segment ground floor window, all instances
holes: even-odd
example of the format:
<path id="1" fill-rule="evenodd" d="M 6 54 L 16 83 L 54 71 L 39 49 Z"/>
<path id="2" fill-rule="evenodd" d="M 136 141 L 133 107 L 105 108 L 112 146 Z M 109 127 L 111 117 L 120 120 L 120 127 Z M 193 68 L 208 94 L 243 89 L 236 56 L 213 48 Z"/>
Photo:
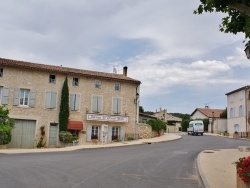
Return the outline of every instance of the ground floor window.
<path id="1" fill-rule="evenodd" d="M 112 140 L 118 140 L 119 136 L 119 127 L 112 127 Z"/>
<path id="2" fill-rule="evenodd" d="M 92 130 L 91 139 L 98 139 L 99 129 L 99 127 L 97 126 L 92 126 Z"/>

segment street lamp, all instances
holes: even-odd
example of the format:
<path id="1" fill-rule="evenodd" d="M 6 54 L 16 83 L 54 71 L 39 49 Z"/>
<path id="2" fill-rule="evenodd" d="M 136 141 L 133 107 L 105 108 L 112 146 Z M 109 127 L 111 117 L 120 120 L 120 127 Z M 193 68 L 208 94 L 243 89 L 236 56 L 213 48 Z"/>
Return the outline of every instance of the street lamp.
<path id="1" fill-rule="evenodd" d="M 246 56 L 249 60 L 250 58 L 250 47 L 248 45 L 245 49 Z"/>

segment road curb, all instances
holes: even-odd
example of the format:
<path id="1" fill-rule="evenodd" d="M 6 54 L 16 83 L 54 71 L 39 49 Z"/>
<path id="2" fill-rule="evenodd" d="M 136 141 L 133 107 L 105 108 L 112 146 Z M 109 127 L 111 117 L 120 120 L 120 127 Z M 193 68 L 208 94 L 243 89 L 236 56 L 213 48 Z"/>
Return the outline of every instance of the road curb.
<path id="1" fill-rule="evenodd" d="M 202 170 L 201 166 L 200 157 L 201 153 L 203 153 L 203 151 L 199 153 L 196 159 L 196 164 L 198 172 L 199 175 L 202 183 L 205 188 L 210 188 L 208 183 Z"/>

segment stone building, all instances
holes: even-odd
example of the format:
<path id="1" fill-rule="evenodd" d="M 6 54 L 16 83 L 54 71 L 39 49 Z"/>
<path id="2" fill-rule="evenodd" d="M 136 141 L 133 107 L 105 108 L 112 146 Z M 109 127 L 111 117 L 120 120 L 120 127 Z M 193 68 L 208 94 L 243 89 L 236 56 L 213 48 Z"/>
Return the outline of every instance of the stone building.
<path id="1" fill-rule="evenodd" d="M 249 132 L 250 114 L 250 85 L 246 85 L 246 86 L 236 89 L 225 94 L 227 97 L 227 126 L 229 134 L 233 134 L 235 131 L 240 132 Z"/>
<path id="2" fill-rule="evenodd" d="M 60 147 L 60 143 L 58 138 L 59 130 L 59 117 L 61 94 L 61 90 L 66 77 L 68 78 L 70 116 L 69 118 L 68 129 L 73 132 L 78 136 L 79 144 L 84 144 L 95 138 L 103 143 L 124 140 L 129 135 L 135 136 L 137 131 L 136 124 L 138 121 L 139 107 L 140 81 L 131 78 L 127 76 L 127 67 L 124 67 L 123 74 L 108 73 L 84 70 L 65 67 L 40 64 L 14 60 L 0 58 L 0 102 L 10 110 L 10 117 L 15 119 L 15 127 L 12 132 L 12 140 L 8 147 L 15 148 L 34 148 L 40 137 L 40 127 L 45 126 L 46 147 Z"/>

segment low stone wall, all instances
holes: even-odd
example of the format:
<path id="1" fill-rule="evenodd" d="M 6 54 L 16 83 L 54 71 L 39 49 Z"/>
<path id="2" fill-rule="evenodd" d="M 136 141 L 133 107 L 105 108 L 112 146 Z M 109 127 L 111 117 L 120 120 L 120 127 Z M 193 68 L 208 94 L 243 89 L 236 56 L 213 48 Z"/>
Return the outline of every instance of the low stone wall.
<path id="1" fill-rule="evenodd" d="M 153 133 L 152 128 L 150 125 L 144 123 L 141 123 L 137 124 L 139 134 L 139 138 L 142 139 L 147 138 L 151 138 L 153 137 Z"/>

